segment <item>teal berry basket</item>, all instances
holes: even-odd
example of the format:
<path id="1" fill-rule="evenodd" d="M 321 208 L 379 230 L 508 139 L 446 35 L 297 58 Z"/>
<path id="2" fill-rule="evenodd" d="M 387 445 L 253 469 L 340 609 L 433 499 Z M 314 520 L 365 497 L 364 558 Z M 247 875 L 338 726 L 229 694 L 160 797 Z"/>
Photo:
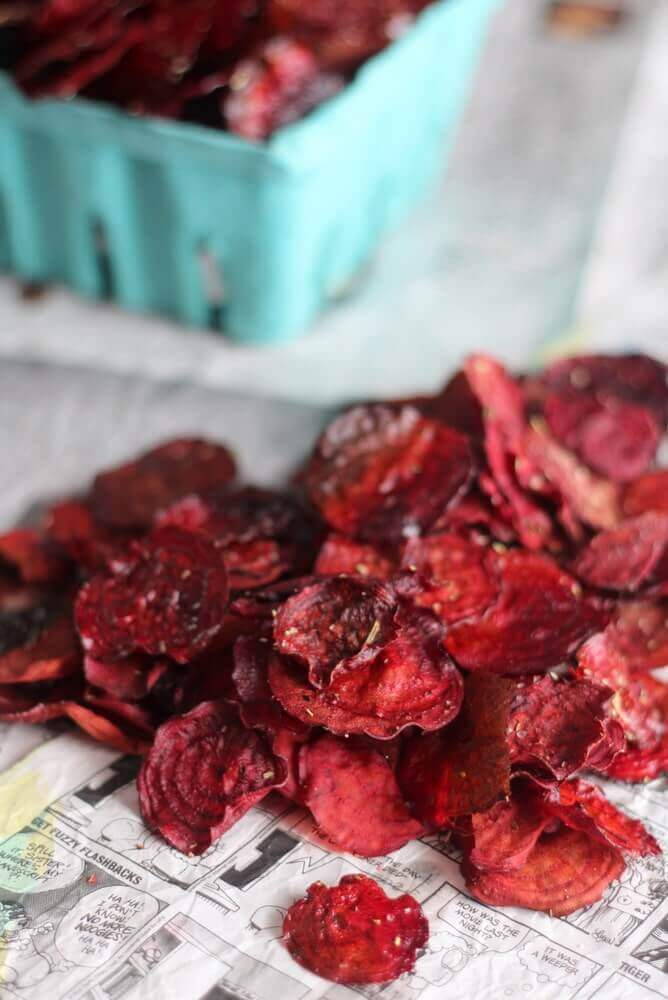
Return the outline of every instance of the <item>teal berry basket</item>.
<path id="1" fill-rule="evenodd" d="M 130 116 L 117 109 L 83 100 L 26 101 L 6 74 L 0 74 L 0 268 L 30 281 L 65 283 L 84 296 L 111 299 L 130 310 L 165 314 L 192 326 L 218 328 L 241 344 L 284 343 L 305 332 L 323 305 L 342 294 L 382 237 L 423 193 L 447 154 L 473 78 L 489 19 L 499 0 L 442 0 L 424 11 L 409 32 L 366 64 L 344 91 L 303 120 L 278 132 L 267 144 L 254 144 L 226 133 L 186 123 Z"/>

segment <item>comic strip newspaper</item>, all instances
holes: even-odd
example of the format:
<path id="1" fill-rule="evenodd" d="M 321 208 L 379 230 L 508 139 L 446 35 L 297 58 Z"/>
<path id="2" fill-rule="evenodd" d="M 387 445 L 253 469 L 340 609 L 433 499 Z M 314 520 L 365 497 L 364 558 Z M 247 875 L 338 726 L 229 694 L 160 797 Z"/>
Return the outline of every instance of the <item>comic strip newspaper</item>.
<path id="1" fill-rule="evenodd" d="M 618 1000 L 668 997 L 668 877 L 664 857 L 636 860 L 601 901 L 563 920 L 520 909 L 494 910 L 475 901 L 464 890 L 454 846 L 444 837 L 426 837 L 387 857 L 365 859 L 333 853 L 317 835 L 304 812 L 276 796 L 257 806 L 202 857 L 185 857 L 143 827 L 135 787 L 138 758 L 120 755 L 67 730 L 6 726 L 0 729 L 0 950 L 0 997 L 21 1000 L 314 1000 L 352 1000 L 377 997 L 387 1000 L 538 998 L 542 1000 Z M 350 989 L 325 982 L 294 963 L 280 942 L 285 909 L 317 879 L 334 884 L 344 873 L 370 873 L 391 895 L 409 891 L 421 902 L 430 922 L 430 940 L 413 973 L 390 985 Z M 607 783 L 609 796 L 646 823 L 668 850 L 668 804 L 664 781 L 637 788 Z"/>

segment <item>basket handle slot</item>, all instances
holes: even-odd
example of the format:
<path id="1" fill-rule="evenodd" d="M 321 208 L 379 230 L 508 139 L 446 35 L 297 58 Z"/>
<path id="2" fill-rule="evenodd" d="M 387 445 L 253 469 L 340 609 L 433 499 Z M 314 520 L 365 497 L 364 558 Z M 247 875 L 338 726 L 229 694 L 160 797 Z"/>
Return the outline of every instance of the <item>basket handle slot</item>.
<path id="1" fill-rule="evenodd" d="M 91 229 L 93 246 L 98 274 L 99 297 L 103 299 L 110 299 L 114 297 L 114 274 L 107 233 L 107 229 L 104 222 L 98 217 L 91 220 Z"/>
<path id="2" fill-rule="evenodd" d="M 211 328 L 218 330 L 223 328 L 227 295 L 223 270 L 218 260 L 205 241 L 201 241 L 197 249 L 197 256 L 204 296 L 208 307 L 207 325 Z"/>

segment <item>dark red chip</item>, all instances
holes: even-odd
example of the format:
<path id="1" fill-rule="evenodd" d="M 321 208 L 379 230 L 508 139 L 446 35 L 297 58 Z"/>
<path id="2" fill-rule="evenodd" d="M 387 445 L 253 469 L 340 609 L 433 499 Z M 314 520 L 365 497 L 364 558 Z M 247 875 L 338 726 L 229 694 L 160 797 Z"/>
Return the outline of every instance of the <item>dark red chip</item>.
<path id="1" fill-rule="evenodd" d="M 644 672 L 668 665 L 668 601 L 633 600 L 619 603 L 614 618 L 606 630 L 606 634 L 611 643 L 624 659 L 626 666 L 631 673 Z"/>
<path id="2" fill-rule="evenodd" d="M 296 576 L 310 568 L 316 548 L 316 528 L 306 510 L 291 495 L 248 487 L 213 497 L 189 495 L 159 514 L 157 522 L 160 526 L 171 525 L 198 532 L 217 542 L 222 551 L 231 589 L 239 591 L 267 586 L 285 575 Z"/>
<path id="3" fill-rule="evenodd" d="M 668 419 L 668 385 L 665 365 L 644 355 L 602 355 L 580 356 L 555 362 L 544 371 L 542 378 L 546 385 L 557 390 L 569 389 L 597 396 L 604 399 L 611 397 L 638 403 L 651 409 L 664 425 Z"/>
<path id="4" fill-rule="evenodd" d="M 466 677 L 464 701 L 461 712 L 454 724 L 439 732 L 412 737 L 406 745 L 399 764 L 398 779 L 404 795 L 421 821 L 434 828 L 446 827 L 456 816 L 484 811 L 509 790 L 510 762 L 507 733 L 511 683 L 493 675 L 473 674 Z"/>
<path id="5" fill-rule="evenodd" d="M 655 838 L 647 831 L 641 822 L 624 814 L 611 803 L 597 786 L 577 779 L 562 783 L 550 789 L 546 795 L 546 805 L 551 815 L 557 818 L 570 828 L 582 831 L 591 837 L 616 848 L 622 852 L 642 856 L 662 853 L 661 849 Z"/>
<path id="6" fill-rule="evenodd" d="M 545 772 L 557 779 L 566 778 L 586 766 L 592 766 L 592 761 L 600 768 L 608 764 L 621 747 L 623 739 L 618 722 L 606 718 L 607 706 L 614 693 L 611 689 L 585 680 L 569 679 L 553 679 L 550 675 L 519 681 L 513 691 L 510 707 L 508 733 L 511 761 L 514 765 Z"/>
<path id="7" fill-rule="evenodd" d="M 139 799 L 142 815 L 149 828 L 158 832 L 176 849 L 188 854 L 201 854 L 246 812 L 273 788 L 281 784 L 285 777 L 284 764 L 274 756 L 262 735 L 243 726 L 232 708 L 221 702 L 204 702 L 191 712 L 171 719 L 160 727 L 138 778 Z"/>
<path id="8" fill-rule="evenodd" d="M 234 459 L 224 446 L 199 439 L 177 439 L 152 449 L 133 461 L 95 477 L 92 492 L 92 503 L 95 516 L 106 524 L 121 528 L 144 528 L 150 526 L 156 514 L 187 494 L 209 492 L 223 489 L 233 480 L 236 470 Z"/>
<path id="9" fill-rule="evenodd" d="M 156 726 L 148 711 L 141 707 L 107 695 L 98 695 L 90 691 L 85 694 L 83 701 L 67 703 L 65 713 L 76 725 L 94 739 L 107 745 L 123 753 L 142 755 L 149 751 Z"/>
<path id="10" fill-rule="evenodd" d="M 470 865 L 465 866 L 466 886 L 474 897 L 491 906 L 518 906 L 546 912 L 553 916 L 565 916 L 600 899 L 605 889 L 623 873 L 625 864 L 621 853 L 611 846 L 600 842 L 577 830 L 562 827 L 553 833 L 543 833 L 521 868 L 505 872 L 499 871 L 483 872 Z"/>
<path id="11" fill-rule="evenodd" d="M 32 529 L 17 529 L 0 536 L 0 565 L 5 564 L 15 570 L 22 581 L 28 584 L 47 584 L 59 581 L 66 573 L 65 562 L 48 540 L 38 532 Z"/>
<path id="12" fill-rule="evenodd" d="M 51 681 L 71 675 L 78 669 L 81 658 L 81 650 L 73 624 L 69 602 L 51 594 L 19 588 L 4 595 L 0 601 L 0 684 L 29 683 L 41 681 Z"/>
<path id="13" fill-rule="evenodd" d="M 81 697 L 82 686 L 79 678 L 68 677 L 63 679 L 33 683 L 0 685 L 0 721 L 34 724 L 41 724 L 66 715 L 68 707 L 72 699 Z"/>
<path id="14" fill-rule="evenodd" d="M 274 625 L 274 635 L 277 647 L 282 654 L 296 658 L 308 668 L 310 682 L 319 688 L 330 684 L 332 674 L 338 666 L 359 667 L 373 659 L 384 645 L 393 638 L 396 597 L 393 590 L 380 583 L 360 577 L 348 577 L 338 576 L 305 588 L 285 602 L 278 612 Z"/>
<path id="15" fill-rule="evenodd" d="M 414 407 L 393 408 L 381 405 L 355 407 L 335 420 L 322 435 L 306 468 L 304 481 L 311 500 L 331 526 L 342 533 L 373 541 L 378 539 L 387 543 L 424 531 L 468 487 L 473 469 L 471 452 L 465 437 L 435 421 L 426 419 Z"/>
<path id="16" fill-rule="evenodd" d="M 369 543 L 358 542 L 343 535 L 330 534 L 323 544 L 318 554 L 313 571 L 318 576 L 333 576 L 341 574 L 368 577 L 386 581 L 392 576 L 396 568 L 396 558 L 391 551 Z"/>
<path id="17" fill-rule="evenodd" d="M 84 663 L 84 675 L 89 684 L 120 700 L 127 701 L 138 701 L 147 696 L 167 670 L 175 669 L 168 662 L 135 656 L 122 661 L 107 663 L 86 656 Z"/>
<path id="18" fill-rule="evenodd" d="M 607 612 L 584 594 L 580 585 L 547 556 L 518 550 L 510 550 L 504 553 L 491 553 L 488 557 L 492 562 L 490 569 L 497 572 L 502 590 L 497 602 L 481 620 L 454 626 L 446 636 L 446 646 L 456 661 L 466 669 L 511 674 L 544 672 L 562 663 L 591 634 L 604 626 L 609 616 Z"/>
<path id="19" fill-rule="evenodd" d="M 456 535 L 448 533 L 440 533 L 421 538 L 410 539 L 404 547 L 401 564 L 402 569 L 411 573 L 414 577 L 403 581 L 403 589 L 418 606 L 429 608 L 447 625 L 454 625 L 461 621 L 478 620 L 494 603 L 500 591 L 494 570 L 485 559 L 485 548 Z"/>
<path id="20" fill-rule="evenodd" d="M 422 825 L 410 815 L 389 764 L 380 752 L 331 735 L 325 735 L 302 747 L 299 757 L 299 776 L 304 803 L 312 813 L 320 833 L 341 850 L 368 857 L 385 855 L 397 850 L 422 833 Z"/>
<path id="21" fill-rule="evenodd" d="M 623 521 L 618 527 L 597 534 L 578 555 L 572 567 L 573 571 L 578 577 L 591 586 L 621 592 L 633 592 L 651 583 L 662 583 L 668 580 L 668 513 L 648 512 Z"/>
<path id="22" fill-rule="evenodd" d="M 75 499 L 58 502 L 48 510 L 45 523 L 45 533 L 52 543 L 70 559 L 86 571 L 97 571 L 106 569 L 116 556 L 124 551 L 133 536 L 130 532 L 105 526 L 95 520 L 87 501 Z"/>
<path id="23" fill-rule="evenodd" d="M 318 882 L 310 886 L 306 897 L 292 904 L 286 916 L 283 929 L 285 945 L 294 959 L 315 974 L 338 983 L 355 984 L 386 983 L 413 969 L 418 953 L 427 943 L 429 927 L 421 908 L 414 898 L 406 894 L 393 899 L 387 896 L 379 885 L 365 875 L 343 876 L 337 887 L 328 887 Z"/>
<path id="24" fill-rule="evenodd" d="M 139 651 L 156 657 L 166 655 L 179 662 L 186 663 L 207 649 L 222 628 L 227 604 L 227 577 L 220 549 L 205 537 L 173 527 L 165 527 L 156 530 L 140 542 L 135 543 L 115 574 L 94 577 L 81 589 L 76 604 L 76 622 L 87 655 L 100 660 L 119 660 Z"/>
<path id="25" fill-rule="evenodd" d="M 544 807 L 544 795 L 529 782 L 513 783 L 513 794 L 507 798 L 496 803 L 486 812 L 474 813 L 471 818 L 470 844 L 467 853 L 468 863 L 481 872 L 507 872 L 519 869 L 525 864 L 543 832 L 554 820 Z"/>

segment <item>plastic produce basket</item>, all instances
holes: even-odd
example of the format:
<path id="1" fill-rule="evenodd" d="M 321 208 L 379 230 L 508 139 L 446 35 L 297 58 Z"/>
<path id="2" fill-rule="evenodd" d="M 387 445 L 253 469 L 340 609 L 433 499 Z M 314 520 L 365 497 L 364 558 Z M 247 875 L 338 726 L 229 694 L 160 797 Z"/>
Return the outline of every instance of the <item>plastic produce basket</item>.
<path id="1" fill-rule="evenodd" d="M 28 102 L 5 74 L 0 74 L 0 267 L 25 279 L 65 283 L 88 297 L 111 298 L 129 309 L 162 313 L 194 326 L 215 326 L 242 343 L 282 343 L 305 331 L 322 305 L 340 295 L 383 235 L 423 192 L 443 161 L 466 99 L 490 16 L 500 0 L 443 0 L 426 10 L 407 34 L 366 64 L 347 89 L 303 120 L 277 133 L 269 143 L 259 146 L 223 132 L 185 123 L 137 117 L 86 100 Z"/>

